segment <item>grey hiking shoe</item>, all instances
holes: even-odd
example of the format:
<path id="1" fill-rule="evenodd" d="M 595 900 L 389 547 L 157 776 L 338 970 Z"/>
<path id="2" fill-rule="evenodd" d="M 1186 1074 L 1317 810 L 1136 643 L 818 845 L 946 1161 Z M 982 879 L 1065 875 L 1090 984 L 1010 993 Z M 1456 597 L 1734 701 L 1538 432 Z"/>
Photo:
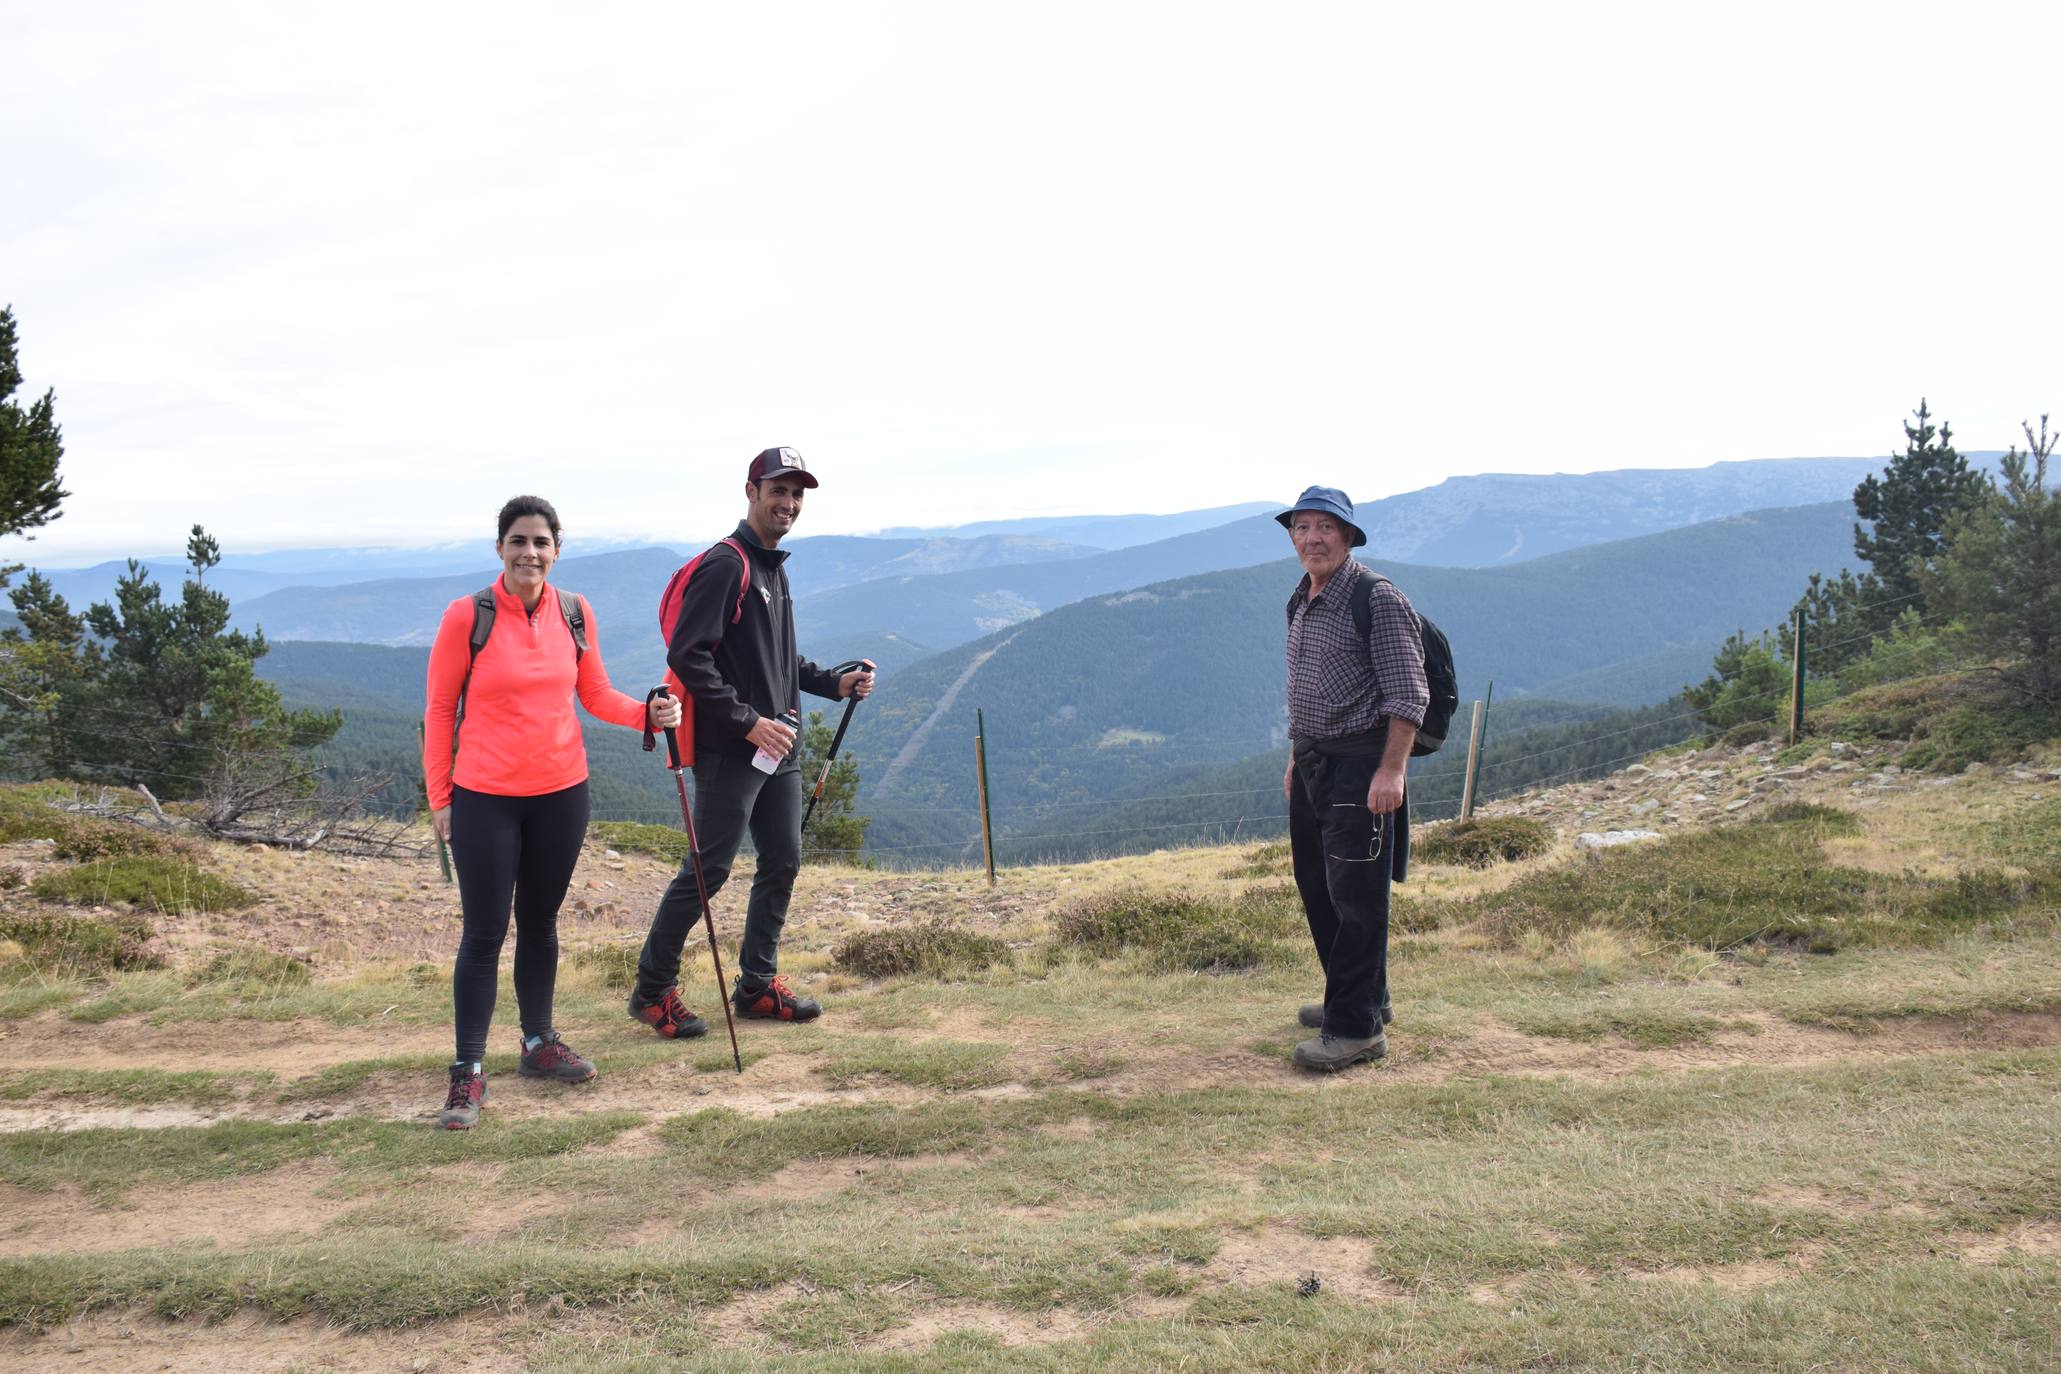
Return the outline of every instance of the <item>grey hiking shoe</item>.
<path id="1" fill-rule="evenodd" d="M 534 1049 L 525 1049 L 519 1059 L 518 1074 L 524 1077 L 545 1078 L 568 1083 L 582 1083 L 596 1077 L 596 1069 L 565 1044 L 557 1032 L 553 1031 Z"/>
<path id="2" fill-rule="evenodd" d="M 1294 1051 L 1293 1061 L 1298 1067 L 1321 1072 L 1336 1072 L 1358 1063 L 1380 1059 L 1385 1055 L 1385 1037 L 1378 1031 L 1374 1036 L 1364 1039 L 1338 1037 L 1326 1034 L 1303 1041 Z"/>
<path id="3" fill-rule="evenodd" d="M 450 1084 L 446 1102 L 439 1116 L 439 1127 L 451 1130 L 469 1129 L 477 1124 L 486 1088 L 483 1076 L 475 1065 L 454 1062 L 449 1071 Z"/>
<path id="4" fill-rule="evenodd" d="M 1304 1027 L 1316 1030 L 1322 1030 L 1324 1003 L 1303 1004 L 1299 1009 L 1299 1023 Z M 1384 1026 L 1394 1020 L 1391 1002 L 1385 1000 L 1381 1009 L 1381 1020 Z"/>

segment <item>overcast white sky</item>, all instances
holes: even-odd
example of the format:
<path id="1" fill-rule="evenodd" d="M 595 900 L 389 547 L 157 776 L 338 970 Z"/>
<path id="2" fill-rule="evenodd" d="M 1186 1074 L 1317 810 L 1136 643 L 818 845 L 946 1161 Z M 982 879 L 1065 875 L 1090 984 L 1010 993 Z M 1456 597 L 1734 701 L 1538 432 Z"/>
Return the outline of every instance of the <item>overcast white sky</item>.
<path id="1" fill-rule="evenodd" d="M 1462 473 L 1698 465 L 1727 458 L 1888 453 L 1921 393 L 1969 448 L 2005 446 L 2022 418 L 2061 404 L 2056 348 L 2056 10 L 2034 5 L 1083 5 L 133 4 L 0 0 L 0 302 L 15 306 L 29 394 L 56 387 L 71 501 L 34 545 L 0 541 L 0 555 L 49 559 L 173 548 L 201 520 L 232 549 L 423 542 L 486 532 L 503 497 L 531 489 L 556 501 L 572 533 L 700 537 L 736 518 L 744 462 L 766 444 L 798 446 L 821 475 L 802 533 L 1084 511 L 1160 511 L 1279 496 L 1324 479 L 1365 500 Z"/>

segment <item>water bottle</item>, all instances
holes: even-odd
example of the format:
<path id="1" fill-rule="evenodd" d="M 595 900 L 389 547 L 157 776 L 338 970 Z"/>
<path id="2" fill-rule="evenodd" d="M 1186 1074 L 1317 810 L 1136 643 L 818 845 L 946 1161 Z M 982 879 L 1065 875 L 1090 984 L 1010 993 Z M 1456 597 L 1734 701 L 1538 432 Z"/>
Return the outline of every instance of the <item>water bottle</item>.
<path id="1" fill-rule="evenodd" d="M 760 771 L 769 775 L 775 773 L 783 758 L 760 747 L 756 752 L 752 761 L 754 767 Z M 777 719 L 798 732 L 794 748 L 799 748 L 799 723 L 798 710 L 791 708 L 781 714 Z"/>

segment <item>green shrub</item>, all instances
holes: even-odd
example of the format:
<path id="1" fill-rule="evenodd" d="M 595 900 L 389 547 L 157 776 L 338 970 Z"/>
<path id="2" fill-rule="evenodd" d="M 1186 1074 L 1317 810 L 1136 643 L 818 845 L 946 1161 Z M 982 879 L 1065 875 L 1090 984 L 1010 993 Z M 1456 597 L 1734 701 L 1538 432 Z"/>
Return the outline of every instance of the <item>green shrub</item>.
<path id="1" fill-rule="evenodd" d="M 26 881 L 25 871 L 19 866 L 9 865 L 0 868 L 0 891 L 20 889 Z"/>
<path id="2" fill-rule="evenodd" d="M 302 960 L 251 945 L 217 947 L 207 959 L 188 971 L 187 982 L 191 986 L 232 984 L 255 988 L 275 987 L 281 985 L 304 985 L 311 981 L 310 969 Z"/>
<path id="3" fill-rule="evenodd" d="M 1837 807 L 1810 802 L 1790 801 L 1775 804 L 1762 811 L 1753 823 L 1758 824 L 1805 826 L 1816 834 L 1828 836 L 1858 834 L 1861 828 L 1858 816 Z"/>
<path id="4" fill-rule="evenodd" d="M 567 963 L 573 968 L 595 972 L 605 989 L 617 992 L 628 992 L 635 984 L 641 946 L 634 943 L 583 947 L 567 953 Z"/>
<path id="5" fill-rule="evenodd" d="M 591 837 L 620 852 L 634 852 L 652 855 L 677 864 L 685 863 L 689 856 L 685 833 L 679 828 L 625 821 L 606 821 L 593 823 L 588 830 Z"/>
<path id="6" fill-rule="evenodd" d="M 1009 959 L 1007 944 L 996 938 L 965 929 L 945 917 L 936 917 L 921 923 L 860 932 L 847 937 L 834 949 L 833 960 L 842 967 L 869 979 L 904 975 L 947 976 L 954 973 L 978 971 Z"/>
<path id="7" fill-rule="evenodd" d="M 1260 845 L 1243 856 L 1242 862 L 1226 870 L 1222 875 L 1226 878 L 1263 878 L 1288 874 L 1292 867 L 1289 843 L 1282 841 Z"/>
<path id="8" fill-rule="evenodd" d="M 0 938 L 14 941 L 24 952 L 19 966 L 33 972 L 66 975 L 90 975 L 162 967 L 162 960 L 147 947 L 154 933 L 147 921 L 137 915 L 99 919 L 50 913 L 0 914 Z"/>
<path id="9" fill-rule="evenodd" d="M 168 855 L 181 852 L 185 848 L 171 838 L 133 826 L 76 819 L 57 837 L 54 851 L 57 856 L 74 861 L 87 862 L 109 858 Z"/>
<path id="10" fill-rule="evenodd" d="M 105 859 L 77 867 L 44 874 L 36 880 L 31 891 L 45 901 L 76 905 L 124 903 L 160 912 L 208 912 L 234 910 L 254 904 L 256 895 L 205 871 L 184 857 L 139 856 Z"/>
<path id="11" fill-rule="evenodd" d="M 1719 742 L 1726 747 L 1736 748 L 1770 739 L 1775 727 L 1772 721 L 1756 720 L 1735 725 L 1724 731 Z"/>
<path id="12" fill-rule="evenodd" d="M 1554 837 L 1551 828 L 1536 820 L 1512 815 L 1458 820 L 1426 829 L 1412 839 L 1412 855 L 1426 862 L 1452 864 L 1473 868 L 1485 868 L 1499 862 L 1523 859 L 1547 852 L 1552 846 Z"/>
<path id="13" fill-rule="evenodd" d="M 1058 941 L 1107 956 L 1126 950 L 1148 951 L 1163 966 L 1211 973 L 1254 968 L 1274 957 L 1294 906 L 1291 897 L 1273 888 L 1247 894 L 1235 903 L 1213 902 L 1187 894 L 1133 887 L 1116 889 L 1078 899 L 1054 915 Z"/>

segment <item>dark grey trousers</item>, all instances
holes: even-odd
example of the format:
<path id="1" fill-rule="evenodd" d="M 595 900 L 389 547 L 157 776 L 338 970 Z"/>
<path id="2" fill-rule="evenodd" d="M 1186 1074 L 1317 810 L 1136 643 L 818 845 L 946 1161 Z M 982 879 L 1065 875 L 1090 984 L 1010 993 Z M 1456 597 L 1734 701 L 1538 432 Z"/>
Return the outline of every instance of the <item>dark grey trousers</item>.
<path id="1" fill-rule="evenodd" d="M 749 987 L 762 987 L 777 973 L 777 952 L 799 866 L 803 784 L 797 761 L 792 753 L 770 777 L 751 766 L 750 757 L 710 752 L 695 761 L 692 811 L 703 873 L 711 901 L 723 889 L 747 829 L 757 852 L 757 865 L 747 904 L 739 961 L 743 983 Z M 660 901 L 638 963 L 637 996 L 654 1000 L 677 981 L 684 943 L 703 913 L 691 861 L 684 863 Z"/>

